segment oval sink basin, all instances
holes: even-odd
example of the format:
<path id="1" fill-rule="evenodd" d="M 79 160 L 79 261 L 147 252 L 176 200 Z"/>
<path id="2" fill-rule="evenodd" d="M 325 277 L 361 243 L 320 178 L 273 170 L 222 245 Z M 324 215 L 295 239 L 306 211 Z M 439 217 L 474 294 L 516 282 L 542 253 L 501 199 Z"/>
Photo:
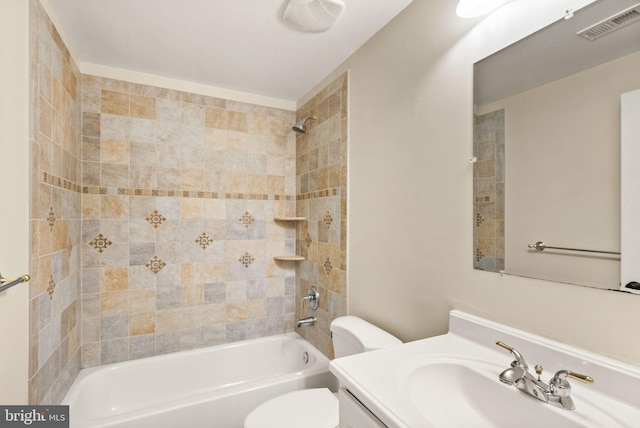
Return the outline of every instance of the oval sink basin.
<path id="1" fill-rule="evenodd" d="M 513 427 L 526 428 L 552 427 L 565 428 L 619 427 L 623 425 L 614 417 L 586 402 L 575 399 L 577 408 L 573 411 L 558 408 L 534 398 L 511 386 L 501 383 L 498 378 L 501 368 L 490 364 L 472 360 L 447 360 L 415 362 L 405 367 L 401 376 L 401 387 L 408 395 L 409 400 L 422 416 L 432 425 L 438 427 L 509 428 Z"/>

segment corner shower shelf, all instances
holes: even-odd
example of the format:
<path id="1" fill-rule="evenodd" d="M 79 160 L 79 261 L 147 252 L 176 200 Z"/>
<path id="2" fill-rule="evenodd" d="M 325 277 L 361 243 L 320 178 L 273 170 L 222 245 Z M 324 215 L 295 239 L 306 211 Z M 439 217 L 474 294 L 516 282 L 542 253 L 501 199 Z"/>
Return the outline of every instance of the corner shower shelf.
<path id="1" fill-rule="evenodd" d="M 274 256 L 274 260 L 281 261 L 304 261 L 305 259 L 305 257 L 296 255 L 293 255 L 289 256 Z"/>
<path id="2" fill-rule="evenodd" d="M 289 222 L 304 221 L 307 219 L 304 217 L 274 217 L 274 221 Z"/>
<path id="3" fill-rule="evenodd" d="M 297 255 L 283 255 L 281 256 L 274 256 L 274 260 L 279 261 L 304 261 L 305 257 Z M 294 216 L 290 217 L 274 217 L 274 221 L 279 222 L 293 222 L 306 221 L 306 217 L 297 217 Z"/>

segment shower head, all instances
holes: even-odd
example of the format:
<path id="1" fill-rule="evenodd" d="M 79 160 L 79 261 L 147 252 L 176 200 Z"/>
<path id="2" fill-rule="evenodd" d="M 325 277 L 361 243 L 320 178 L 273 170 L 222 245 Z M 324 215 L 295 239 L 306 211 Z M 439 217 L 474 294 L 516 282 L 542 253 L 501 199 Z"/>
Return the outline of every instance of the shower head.
<path id="1" fill-rule="evenodd" d="M 302 120 L 295 124 L 292 128 L 295 132 L 302 135 L 302 134 L 306 134 L 306 123 L 309 119 L 316 120 L 318 116 L 314 115 L 308 117 L 303 120 Z"/>

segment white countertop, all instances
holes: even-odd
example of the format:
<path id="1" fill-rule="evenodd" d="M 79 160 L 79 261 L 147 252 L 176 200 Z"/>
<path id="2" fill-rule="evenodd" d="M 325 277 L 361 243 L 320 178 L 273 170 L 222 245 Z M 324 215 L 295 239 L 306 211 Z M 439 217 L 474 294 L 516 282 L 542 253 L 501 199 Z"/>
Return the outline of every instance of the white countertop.
<path id="1" fill-rule="evenodd" d="M 606 413 L 620 427 L 637 427 L 640 420 L 640 368 L 623 363 L 458 311 L 452 311 L 450 319 L 450 331 L 446 335 L 415 341 L 391 348 L 336 359 L 330 363 L 330 370 L 350 392 L 390 428 L 420 428 L 433 426 L 412 401 L 405 381 L 410 372 L 426 362 L 439 361 L 478 365 L 491 378 L 495 375 L 495 382 L 502 387 L 510 389 L 515 400 L 533 400 L 533 405 L 548 406 L 544 411 L 560 412 L 559 420 L 569 417 L 576 420 L 575 426 L 590 426 L 593 419 L 589 403 L 595 403 L 603 409 L 612 409 Z M 498 374 L 508 367 L 513 358 L 509 352 L 495 345 L 498 339 L 516 348 L 524 357 L 533 372 L 533 365 L 540 364 L 544 366 L 543 380 L 547 381 L 556 371 L 564 369 L 589 375 L 596 380 L 595 385 L 585 385 L 577 381 L 571 381 L 573 398 L 576 404 L 576 410 L 572 411 L 557 408 L 528 396 L 514 387 L 499 383 Z M 526 421 L 535 426 L 535 415 L 523 415 L 523 421 L 517 426 L 527 425 Z"/>

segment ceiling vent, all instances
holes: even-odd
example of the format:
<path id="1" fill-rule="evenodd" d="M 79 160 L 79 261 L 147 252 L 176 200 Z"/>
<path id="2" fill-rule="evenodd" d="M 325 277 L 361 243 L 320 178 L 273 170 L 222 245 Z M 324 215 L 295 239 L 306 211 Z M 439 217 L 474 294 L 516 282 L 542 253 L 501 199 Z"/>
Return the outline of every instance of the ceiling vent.
<path id="1" fill-rule="evenodd" d="M 635 5 L 604 20 L 577 33 L 577 35 L 591 41 L 595 40 L 611 33 L 612 32 L 636 22 L 640 21 L 640 3 Z"/>

